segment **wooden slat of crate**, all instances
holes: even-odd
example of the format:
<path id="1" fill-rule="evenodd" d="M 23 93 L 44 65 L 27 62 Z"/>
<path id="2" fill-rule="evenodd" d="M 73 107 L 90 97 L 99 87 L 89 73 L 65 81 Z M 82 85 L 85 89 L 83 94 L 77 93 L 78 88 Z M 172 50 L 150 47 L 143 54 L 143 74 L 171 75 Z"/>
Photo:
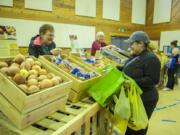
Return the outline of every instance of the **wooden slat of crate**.
<path id="1" fill-rule="evenodd" d="M 98 131 L 97 130 L 98 123 L 97 122 L 97 114 L 95 114 L 92 118 L 92 135 L 96 135 Z"/>
<path id="2" fill-rule="evenodd" d="M 77 110 L 75 109 L 68 109 L 70 110 L 69 114 L 73 114 L 76 116 L 73 118 L 68 120 L 71 120 L 69 121 L 65 124 L 65 125 L 54 132 L 53 133 L 52 135 L 69 135 L 74 132 L 76 133 L 74 134 L 79 134 L 81 132 L 81 128 L 87 118 L 88 121 L 91 118 L 89 117 L 90 118 L 85 117 L 86 115 L 90 116 L 96 113 L 97 113 L 97 112 L 99 109 L 99 105 L 96 103 L 90 106 L 85 109 L 83 110 L 85 111 L 78 111 L 82 113 L 76 114 L 78 112 L 74 110 Z M 66 111 L 68 110 L 64 111 L 65 113 L 69 111 Z M 89 132 L 87 131 L 86 131 L 87 133 Z M 83 108 L 85 108 L 84 106 Z M 56 119 L 58 119 L 57 117 Z M 88 127 L 90 128 L 90 126 Z M 90 131 L 90 129 L 88 130 Z"/>
<path id="3" fill-rule="evenodd" d="M 78 129 L 83 125 L 85 121 L 89 120 L 90 118 L 91 117 L 98 112 L 100 108 L 98 104 L 96 103 L 95 103 L 90 106 L 92 107 L 89 107 L 78 115 L 76 116 L 78 117 L 76 117 L 67 123 L 66 125 L 59 129 L 51 135 L 68 135 L 72 133 Z"/>
<path id="4" fill-rule="evenodd" d="M 38 135 L 36 134 L 40 135 L 38 134 L 45 135 L 50 135 L 55 131 L 48 129 L 45 131 L 40 129 L 33 126 L 28 126 L 30 127 L 23 129 L 25 130 L 20 130 L 14 127 L 14 125 L 12 125 L 9 119 L 7 119 L 0 111 L 0 124 L 1 128 L 3 128 L 11 131 L 8 135 L 13 134 L 11 135 L 15 135 L 12 133 L 15 133 L 17 135 Z M 8 134 L 4 134 L 4 132 L 0 132 L 0 135 L 6 135 Z"/>
<path id="5" fill-rule="evenodd" d="M 0 91 L 9 101 L 10 102 L 21 112 L 22 112 L 26 113 L 38 108 L 43 105 L 47 104 L 48 103 L 65 95 L 68 95 L 70 89 L 72 84 L 72 82 L 69 78 L 65 76 L 61 73 L 49 66 L 45 63 L 42 63 L 42 66 L 48 71 L 53 73 L 57 75 L 62 77 L 65 82 L 61 84 L 55 86 L 30 95 L 29 96 L 27 95 L 23 92 L 20 89 L 14 82 L 7 78 L 4 74 L 0 73 L 0 87 L 1 85 Z M 1 60 L 12 60 L 12 58 L 1 58 Z"/>
<path id="6" fill-rule="evenodd" d="M 8 49 L 17 48 L 18 46 L 17 45 L 17 41 L 15 40 L 0 40 L 0 49 Z"/>
<path id="7" fill-rule="evenodd" d="M 28 117 L 29 116 L 27 120 L 24 124 L 27 124 L 28 121 L 28 125 L 33 123 L 39 119 L 41 119 L 48 115 L 53 113 L 58 109 L 63 109 L 65 108 L 65 104 L 67 100 L 67 96 L 63 96 L 65 97 L 62 97 L 44 106 L 40 108 L 35 110 L 35 111 L 30 112 L 32 113 L 28 113 Z"/>
<path id="8" fill-rule="evenodd" d="M 56 130 L 66 124 L 62 122 L 55 122 L 52 120 L 45 118 L 44 119 L 38 122 L 36 122 L 36 124 L 41 126 L 44 127 L 45 127 L 52 130 Z"/>
<path id="9" fill-rule="evenodd" d="M 76 130 L 74 135 L 82 135 L 82 129 L 80 127 L 77 131 Z"/>
<path id="10" fill-rule="evenodd" d="M 82 105 L 83 110 L 79 109 L 81 103 L 80 102 L 73 104 L 69 104 L 65 107 L 68 108 L 72 108 L 69 113 L 66 109 L 55 112 L 57 113 L 54 116 L 53 114 L 43 119 L 31 126 L 23 130 L 17 130 L 22 133 L 19 135 L 71 135 L 74 131 L 75 135 L 81 135 L 82 131 L 88 135 L 90 135 L 90 131 L 93 135 L 102 135 L 99 133 L 95 131 L 97 131 L 97 127 L 95 127 L 95 125 L 98 126 L 97 123 L 97 113 L 100 109 L 100 107 L 97 103 L 87 104 L 87 107 L 84 102 Z M 85 125 L 90 128 L 88 130 L 84 129 Z M 77 115 L 77 110 L 81 110 L 82 111 L 78 114 Z M 42 128 L 40 128 L 36 125 L 42 126 Z M 78 106 L 74 105 L 77 104 L 78 104 Z M 92 120 L 91 122 L 91 118 L 92 116 Z M 57 114 L 61 114 L 59 115 L 58 116 Z M 58 128 L 57 130 L 54 129 Z M 73 112 L 74 110 L 74 114 Z"/>
<path id="11" fill-rule="evenodd" d="M 43 91 L 39 92 L 34 95 L 34 94 L 27 97 L 27 101 L 29 102 L 26 102 L 26 109 L 27 111 L 25 112 L 28 112 L 32 110 L 41 106 L 42 105 L 46 104 L 48 102 L 46 101 L 47 99 L 49 103 L 50 102 L 54 100 L 52 99 L 56 99 L 58 96 L 58 98 L 60 97 L 67 96 L 70 90 L 70 86 L 68 81 L 66 84 L 66 82 L 60 85 L 58 85 L 48 89 L 48 91 Z M 29 109 L 27 108 L 31 108 L 31 110 Z M 40 104 L 37 104 L 38 103 Z"/>
<path id="12" fill-rule="evenodd" d="M 83 90 L 78 93 L 74 90 L 72 89 L 71 88 L 69 95 L 68 100 L 74 103 L 77 102 L 82 99 L 88 96 L 87 92 L 84 90 Z"/>
<path id="13" fill-rule="evenodd" d="M 69 121 L 75 117 L 74 115 L 65 113 L 64 114 L 60 112 L 59 113 L 58 112 L 54 113 L 48 117 L 53 118 L 65 123 L 69 122 Z"/>
<path id="14" fill-rule="evenodd" d="M 66 106 L 70 106 L 75 105 L 76 106 L 80 106 L 80 107 L 85 109 L 91 106 L 94 102 L 92 103 L 88 103 L 82 101 L 82 100 L 79 102 L 74 103 L 70 102 L 68 102 L 67 101 Z M 88 96 L 87 98 L 89 98 Z"/>
<path id="15" fill-rule="evenodd" d="M 48 130 L 50 129 L 43 131 L 45 130 L 42 130 L 38 128 L 31 126 L 26 129 L 22 131 L 21 131 L 20 135 L 50 135 L 55 131 L 51 130 Z"/>
<path id="16" fill-rule="evenodd" d="M 77 115 L 84 111 L 86 108 L 82 108 L 81 106 L 77 106 L 73 105 L 71 106 L 66 106 L 66 108 L 64 112 L 74 115 Z"/>
<path id="17" fill-rule="evenodd" d="M 1 93 L 6 97 L 7 97 L 10 102 L 12 102 L 12 104 L 16 106 L 18 110 L 22 110 L 24 106 L 24 102 L 26 98 L 26 95 L 14 85 L 14 83 L 7 78 L 1 73 L 0 74 L 0 93 Z"/>
<path id="18" fill-rule="evenodd" d="M 20 129 L 24 128 L 33 123 L 56 111 L 58 109 L 63 109 L 66 101 L 67 101 L 67 96 L 61 97 L 60 99 L 56 99 L 56 100 L 39 108 L 28 113 L 24 113 L 24 114 L 18 111 L 12 104 L 8 102 L 6 98 L 0 94 L 0 110 L 14 123 L 16 127 Z"/>
<path id="19" fill-rule="evenodd" d="M 84 133 L 85 135 L 89 135 L 90 133 L 90 119 L 89 119 L 85 121 L 85 128 L 83 129 L 85 129 Z"/>

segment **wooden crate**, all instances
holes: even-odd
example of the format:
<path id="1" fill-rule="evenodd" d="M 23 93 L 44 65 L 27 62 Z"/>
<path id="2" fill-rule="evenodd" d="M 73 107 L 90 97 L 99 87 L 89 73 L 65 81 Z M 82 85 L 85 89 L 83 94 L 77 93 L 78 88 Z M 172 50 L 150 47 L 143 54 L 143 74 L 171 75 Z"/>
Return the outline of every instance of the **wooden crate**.
<path id="1" fill-rule="evenodd" d="M 68 100 L 74 103 L 77 102 L 82 99 L 88 96 L 88 93 L 83 91 L 81 91 L 78 93 L 72 89 L 71 88 L 69 95 Z"/>
<path id="2" fill-rule="evenodd" d="M 9 40 L 5 39 L 7 40 L 0 40 L 0 49 L 17 49 L 18 48 L 17 41 L 15 40 Z"/>
<path id="3" fill-rule="evenodd" d="M 3 113 L 18 129 L 22 129 L 34 123 L 47 116 L 48 115 L 53 113 L 59 109 L 64 109 L 67 99 L 67 95 L 59 98 L 34 110 L 30 111 L 32 112 L 23 113 L 18 111 L 4 96 L 0 94 L 0 109 Z"/>
<path id="4" fill-rule="evenodd" d="M 81 102 L 74 103 L 70 103 L 66 104 L 66 109 L 58 111 L 37 122 L 31 126 L 27 127 L 26 129 L 20 130 L 16 129 L 13 125 L 10 124 L 6 117 L 4 117 L 1 113 L 0 116 L 0 125 L 2 125 L 3 129 L 7 129 L 9 133 L 16 133 L 16 135 L 72 135 L 73 133 L 76 135 L 103 135 L 104 130 L 101 122 L 99 122 L 101 119 L 100 110 L 100 106 L 96 103 L 89 102 L 85 101 L 81 101 Z M 6 135 L 2 133 L 1 135 Z"/>
<path id="5" fill-rule="evenodd" d="M 0 56 L 0 57 L 4 57 L 15 56 L 19 54 L 19 49 L 18 48 L 16 49 L 0 49 L 0 53 L 1 51 Z"/>
<path id="6" fill-rule="evenodd" d="M 29 95 L 25 94 L 13 81 L 8 78 L 7 77 L 7 76 L 0 72 L 0 92 L 12 105 L 16 107 L 19 112 L 23 113 L 27 113 L 32 111 L 38 108 L 56 100 L 60 98 L 68 95 L 72 84 L 72 82 L 69 78 L 65 76 L 61 73 L 56 70 L 53 69 L 53 67 L 49 66 L 45 63 L 42 63 L 42 67 L 43 67 L 48 71 L 53 73 L 59 76 L 61 76 L 64 81 L 63 83 L 47 89 L 45 89 L 39 92 Z M 10 60 L 13 58 L 2 58 L 1 60 Z"/>
<path id="7" fill-rule="evenodd" d="M 0 57 L 4 57 L 13 56 L 17 55 L 19 52 L 19 50 L 16 40 L 0 40 L 0 50 L 1 54 L 0 52 Z"/>
<path id="8" fill-rule="evenodd" d="M 72 92 L 72 90 L 79 94 L 84 95 L 84 96 L 78 96 L 78 99 L 81 99 L 85 97 L 86 94 L 82 94 L 83 93 L 86 93 L 86 90 L 94 84 L 101 76 L 100 74 L 97 74 L 97 76 L 84 81 L 80 80 L 73 76 L 61 69 L 55 64 L 49 61 L 49 57 L 51 56 L 42 56 L 38 59 L 43 63 L 47 63 L 47 64 L 52 66 L 53 68 L 62 73 L 73 80 L 73 82 L 70 93 Z M 91 69 L 86 66 L 85 66 L 79 62 L 73 59 L 69 58 L 72 62 L 77 64 L 78 65 L 82 67 L 88 71 L 95 71 Z M 72 96 L 70 96 L 69 100 L 73 102 L 74 100 L 71 99 Z M 77 99 L 76 101 L 78 101 Z"/>

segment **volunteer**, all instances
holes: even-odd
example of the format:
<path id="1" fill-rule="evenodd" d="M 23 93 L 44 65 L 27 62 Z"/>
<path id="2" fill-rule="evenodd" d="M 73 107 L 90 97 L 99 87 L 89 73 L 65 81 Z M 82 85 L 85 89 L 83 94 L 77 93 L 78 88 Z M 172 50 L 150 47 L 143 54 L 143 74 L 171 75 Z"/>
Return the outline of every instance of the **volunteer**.
<path id="1" fill-rule="evenodd" d="M 53 42 L 54 36 L 54 29 L 52 25 L 48 24 L 45 24 L 41 26 L 39 30 L 39 35 L 37 35 L 31 39 L 29 46 L 28 52 L 30 53 L 28 54 L 36 57 L 39 57 L 39 55 L 47 55 L 51 54 L 51 50 L 55 48 L 56 48 L 56 44 Z"/>
<path id="2" fill-rule="evenodd" d="M 106 46 L 105 39 L 105 34 L 102 32 L 97 32 L 96 37 L 96 39 L 93 43 L 91 49 L 91 56 L 95 56 L 96 55 L 96 51 L 99 50 L 101 49 L 99 48 Z"/>

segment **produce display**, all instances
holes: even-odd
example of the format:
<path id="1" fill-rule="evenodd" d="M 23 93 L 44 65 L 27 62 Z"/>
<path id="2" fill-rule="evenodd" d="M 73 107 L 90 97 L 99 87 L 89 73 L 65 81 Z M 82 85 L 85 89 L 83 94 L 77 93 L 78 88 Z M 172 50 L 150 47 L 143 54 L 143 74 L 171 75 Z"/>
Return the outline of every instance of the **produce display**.
<path id="1" fill-rule="evenodd" d="M 59 84 L 63 82 L 63 80 L 60 76 L 56 76 L 56 75 L 50 72 L 49 72 L 44 68 L 43 67 L 40 62 L 29 57 L 30 58 L 25 58 L 23 55 L 19 54 L 13 60 L 9 61 L 0 61 L 0 71 L 6 75 L 7 75 L 9 79 L 10 79 L 18 85 L 18 87 L 26 93 L 28 94 L 40 91 L 46 88 L 49 88 Z"/>
<path id="2" fill-rule="evenodd" d="M 15 39 L 16 37 L 16 31 L 15 27 L 11 26 L 6 26 L 0 25 L 0 37 L 5 37 L 2 39 Z"/>
<path id="3" fill-rule="evenodd" d="M 75 59 L 81 62 L 89 67 L 93 69 L 97 72 L 103 75 L 104 74 L 108 73 L 112 68 L 118 65 L 120 65 L 114 61 L 111 60 L 101 55 L 101 57 L 97 58 L 89 56 L 82 57 L 71 54 L 70 57 L 70 58 Z"/>
<path id="4" fill-rule="evenodd" d="M 58 65 L 58 67 L 62 69 L 66 72 L 72 75 L 78 79 L 83 80 L 81 81 L 86 80 L 92 78 L 98 75 L 97 74 L 97 73 L 93 71 L 89 71 L 76 63 L 71 60 L 72 59 L 67 58 L 63 58 L 55 56 L 52 56 L 51 61 Z"/>
<path id="5" fill-rule="evenodd" d="M 112 46 L 108 47 L 105 47 L 101 49 L 101 51 L 102 55 L 114 61 L 119 64 L 124 64 L 127 59 L 128 59 L 128 56 L 122 55 L 124 54 L 122 50 L 116 47 L 110 47 Z"/>

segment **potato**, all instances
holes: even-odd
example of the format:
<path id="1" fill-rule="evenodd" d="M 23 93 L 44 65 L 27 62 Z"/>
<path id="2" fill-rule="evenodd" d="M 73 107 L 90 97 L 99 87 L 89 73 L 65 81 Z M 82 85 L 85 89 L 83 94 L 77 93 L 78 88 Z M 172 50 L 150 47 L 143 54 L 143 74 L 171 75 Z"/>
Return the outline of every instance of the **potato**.
<path id="1" fill-rule="evenodd" d="M 30 63 L 31 67 L 32 66 L 34 65 L 34 61 L 33 58 L 27 58 L 25 61 L 29 63 Z"/>
<path id="2" fill-rule="evenodd" d="M 19 74 L 16 74 L 13 78 L 14 81 L 18 84 L 24 84 L 26 80 L 26 78 L 22 76 L 22 75 L 18 73 Z"/>
<path id="3" fill-rule="evenodd" d="M 29 74 L 28 80 L 32 79 L 36 79 L 37 80 L 38 79 L 37 75 L 31 74 L 30 76 Z"/>
<path id="4" fill-rule="evenodd" d="M 33 67 L 32 65 L 32 70 L 34 70 L 38 71 L 42 68 L 38 65 L 34 65 Z"/>
<path id="5" fill-rule="evenodd" d="M 41 67 L 42 65 L 39 61 L 35 61 L 34 64 L 35 65 L 37 65 Z"/>
<path id="6" fill-rule="evenodd" d="M 25 56 L 21 55 L 23 54 L 18 54 L 14 59 L 15 62 L 19 64 L 21 64 L 24 60 L 25 62 Z"/>
<path id="7" fill-rule="evenodd" d="M 40 90 L 40 88 L 39 87 L 35 85 L 31 85 L 28 89 L 29 92 L 36 92 Z"/>
<path id="8" fill-rule="evenodd" d="M 58 78 L 56 77 L 55 77 L 50 80 L 53 82 L 53 86 L 58 85 L 60 83 Z"/>
<path id="9" fill-rule="evenodd" d="M 51 73 L 48 73 L 47 76 L 48 79 L 53 79 L 51 78 L 55 77 L 55 74 Z"/>
<path id="10" fill-rule="evenodd" d="M 39 75 L 46 75 L 47 74 L 47 70 L 43 69 L 41 69 L 38 71 Z"/>
<path id="11" fill-rule="evenodd" d="M 25 69 L 21 69 L 20 72 L 21 75 L 25 78 L 27 78 L 29 76 L 29 72 Z"/>
<path id="12" fill-rule="evenodd" d="M 20 66 L 21 70 L 22 69 L 30 70 L 31 68 L 31 64 L 29 62 L 25 61 L 26 62 L 22 62 Z"/>
<path id="13" fill-rule="evenodd" d="M 20 68 L 20 65 L 16 63 L 12 63 L 11 66 L 15 66 L 19 68 Z"/>
<path id="14" fill-rule="evenodd" d="M 28 88 L 26 84 L 21 84 L 19 85 L 18 85 L 21 89 L 25 90 L 29 89 Z"/>
<path id="15" fill-rule="evenodd" d="M 40 82 L 39 83 L 41 89 L 48 88 L 53 86 L 53 82 L 51 80 L 47 79 L 44 80 Z"/>
<path id="16" fill-rule="evenodd" d="M 30 70 L 29 73 L 30 75 L 34 75 L 38 76 L 38 72 L 35 70 Z"/>
<path id="17" fill-rule="evenodd" d="M 59 83 L 62 83 L 63 81 L 63 79 L 59 76 L 55 76 L 55 79 L 56 77 L 59 81 Z"/>
<path id="18" fill-rule="evenodd" d="M 7 74 L 8 70 L 8 67 L 4 67 L 0 69 L 0 71 L 6 74 Z"/>
<path id="19" fill-rule="evenodd" d="M 8 67 L 8 64 L 5 62 L 1 62 L 0 60 L 0 68 L 7 67 Z"/>
<path id="20" fill-rule="evenodd" d="M 44 81 L 42 80 L 48 79 L 46 75 L 40 75 L 38 78 L 39 81 Z"/>
<path id="21" fill-rule="evenodd" d="M 35 79 L 29 79 L 27 82 L 28 87 L 29 86 L 34 85 L 38 85 L 38 81 Z"/>
<path id="22" fill-rule="evenodd" d="M 11 76 L 13 76 L 17 73 L 19 73 L 20 69 L 18 67 L 14 66 L 10 66 L 8 69 L 7 74 Z"/>

